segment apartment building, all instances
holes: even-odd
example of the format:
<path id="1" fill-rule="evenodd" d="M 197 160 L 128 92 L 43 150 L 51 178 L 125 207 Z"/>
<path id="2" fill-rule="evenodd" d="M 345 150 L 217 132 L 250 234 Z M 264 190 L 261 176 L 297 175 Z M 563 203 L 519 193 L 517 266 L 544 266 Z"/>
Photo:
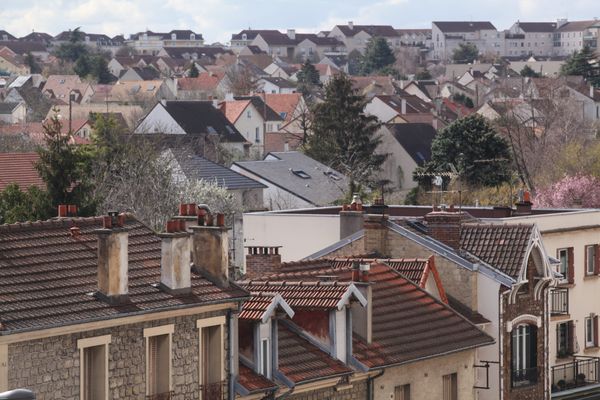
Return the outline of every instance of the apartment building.
<path id="1" fill-rule="evenodd" d="M 600 21 L 596 20 L 578 21 L 568 21 L 565 19 L 560 19 L 557 28 L 554 34 L 554 55 L 567 56 L 588 46 L 595 51 L 598 47 L 600 27 Z"/>
<path id="2" fill-rule="evenodd" d="M 503 55 L 504 50 L 504 32 L 499 32 L 491 22 L 485 21 L 433 21 L 432 26 L 433 58 L 441 60 L 451 60 L 454 50 L 458 48 L 461 43 L 470 43 L 476 45 L 480 54 L 490 54 L 495 56 L 499 56 Z"/>
<path id="3" fill-rule="evenodd" d="M 554 42 L 554 33 L 558 25 L 556 22 L 522 22 L 518 21 L 506 31 L 505 36 L 506 41 L 505 46 L 504 55 L 509 57 L 524 56 L 547 56 L 553 54 Z"/>

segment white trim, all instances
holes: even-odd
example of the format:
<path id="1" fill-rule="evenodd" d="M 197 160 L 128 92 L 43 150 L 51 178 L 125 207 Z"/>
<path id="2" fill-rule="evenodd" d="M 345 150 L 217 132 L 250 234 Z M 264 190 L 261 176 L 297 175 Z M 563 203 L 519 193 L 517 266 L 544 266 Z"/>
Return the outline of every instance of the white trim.
<path id="1" fill-rule="evenodd" d="M 283 298 L 279 293 L 277 293 L 270 304 L 267 309 L 263 314 L 261 318 L 261 323 L 266 323 L 273 314 L 279 305 L 286 313 L 290 319 L 294 317 L 295 313 L 289 305 Z"/>
<path id="2" fill-rule="evenodd" d="M 150 391 L 149 366 L 149 341 L 151 337 L 166 335 L 168 335 L 168 351 L 169 357 L 168 366 L 169 392 L 173 390 L 172 373 L 172 335 L 174 332 L 174 324 L 160 326 L 149 328 L 145 328 L 143 331 L 143 335 L 145 339 L 145 366 L 146 396 L 151 395 Z"/>
<path id="3" fill-rule="evenodd" d="M 350 284 L 340 300 L 336 306 L 338 310 L 342 310 L 344 306 L 348 305 L 350 301 L 351 296 L 358 300 L 363 307 L 367 306 L 367 300 L 354 284 Z"/>
<path id="4" fill-rule="evenodd" d="M 536 316 L 529 314 L 524 314 L 515 318 L 511 321 L 507 321 L 506 324 L 506 328 L 507 332 L 512 332 L 513 328 L 514 327 L 524 322 L 535 322 L 535 324 L 538 328 L 542 326 L 542 319 L 540 316 Z"/>
<path id="5" fill-rule="evenodd" d="M 170 325 L 165 325 L 156 327 L 146 328 L 143 331 L 143 337 L 158 336 L 158 335 L 169 334 L 173 334 L 174 332 L 174 324 L 168 324 Z"/>
<path id="6" fill-rule="evenodd" d="M 79 350 L 80 361 L 79 398 L 86 400 L 84 396 L 84 381 L 85 373 L 84 369 L 85 365 L 84 358 L 85 349 L 92 347 L 100 346 L 104 346 L 105 361 L 105 383 L 105 400 L 109 400 L 109 345 L 111 342 L 111 335 L 104 335 L 102 336 L 80 339 L 77 342 L 77 346 Z"/>

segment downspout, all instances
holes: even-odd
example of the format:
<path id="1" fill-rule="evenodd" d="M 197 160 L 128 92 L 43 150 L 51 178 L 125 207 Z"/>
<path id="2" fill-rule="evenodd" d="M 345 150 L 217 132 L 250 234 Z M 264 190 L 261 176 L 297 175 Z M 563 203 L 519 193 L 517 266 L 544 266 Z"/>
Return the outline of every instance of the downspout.
<path id="1" fill-rule="evenodd" d="M 227 353 L 227 357 L 229 365 L 228 374 L 228 400 L 235 400 L 235 387 L 234 376 L 232 373 L 234 365 L 233 354 L 234 339 L 234 335 L 232 331 L 233 324 L 232 323 L 232 314 L 231 310 L 227 310 L 227 321 L 229 336 L 229 344 Z"/>
<path id="2" fill-rule="evenodd" d="M 386 369 L 382 369 L 379 374 L 376 375 L 368 378 L 367 381 L 367 400 L 373 400 L 374 398 L 374 380 L 384 375 Z"/>

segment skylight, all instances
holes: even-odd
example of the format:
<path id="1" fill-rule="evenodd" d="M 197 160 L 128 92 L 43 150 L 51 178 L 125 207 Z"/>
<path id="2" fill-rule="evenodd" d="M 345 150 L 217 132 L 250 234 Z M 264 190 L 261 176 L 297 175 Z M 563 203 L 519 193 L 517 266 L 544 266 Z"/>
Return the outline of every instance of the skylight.
<path id="1" fill-rule="evenodd" d="M 311 178 L 309 174 L 302 170 L 296 170 L 292 169 L 292 173 L 297 176 L 303 179 L 309 179 Z"/>

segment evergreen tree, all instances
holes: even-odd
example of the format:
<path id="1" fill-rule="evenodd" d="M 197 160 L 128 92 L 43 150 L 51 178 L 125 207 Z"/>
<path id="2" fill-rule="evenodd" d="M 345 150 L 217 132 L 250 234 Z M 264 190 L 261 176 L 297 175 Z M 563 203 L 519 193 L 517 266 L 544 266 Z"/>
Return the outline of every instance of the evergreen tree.
<path id="1" fill-rule="evenodd" d="M 396 59 L 390 46 L 388 45 L 387 40 L 381 37 L 374 37 L 369 39 L 362 62 L 362 74 L 367 75 L 380 70 L 395 63 Z"/>
<path id="2" fill-rule="evenodd" d="M 368 116 L 363 113 L 365 98 L 357 93 L 352 86 L 352 81 L 346 74 L 339 74 L 332 78 L 325 88 L 325 94 L 324 101 L 315 106 L 312 127 L 313 134 L 308 138 L 307 147 L 307 154 L 321 162 L 349 176 L 353 182 L 368 184 L 373 183 L 374 173 L 379 169 L 387 156 L 382 154 L 375 154 L 376 149 L 380 143 L 380 139 L 377 135 L 380 124 L 375 116 Z"/>
<path id="3" fill-rule="evenodd" d="M 532 77 L 536 78 L 541 77 L 540 73 L 537 72 L 527 65 L 526 64 L 520 72 L 520 75 L 523 77 Z"/>
<path id="4" fill-rule="evenodd" d="M 89 54 L 89 50 L 87 46 L 83 43 L 83 35 L 79 27 L 71 31 L 68 42 L 60 44 L 54 52 L 56 57 L 63 61 L 70 62 L 75 62 L 83 56 L 87 56 Z"/>
<path id="5" fill-rule="evenodd" d="M 26 54 L 25 61 L 27 65 L 28 65 L 32 74 L 37 73 L 41 73 L 42 69 L 41 68 L 35 59 L 35 58 L 30 52 Z"/>
<path id="6" fill-rule="evenodd" d="M 313 92 L 315 88 L 321 85 L 320 81 L 320 77 L 318 72 L 312 63 L 307 59 L 300 70 L 297 74 L 297 87 L 298 91 L 304 95 L 307 95 Z"/>
<path id="7" fill-rule="evenodd" d="M 90 75 L 100 84 L 109 84 L 112 80 L 112 75 L 109 70 L 107 61 L 100 53 L 90 57 L 89 65 L 90 67 Z"/>
<path id="8" fill-rule="evenodd" d="M 581 51 L 577 51 L 571 56 L 567 60 L 561 67 L 561 75 L 575 75 L 582 76 L 593 85 L 599 87 L 600 85 L 600 61 L 590 48 L 586 46 Z"/>
<path id="9" fill-rule="evenodd" d="M 430 80 L 432 79 L 432 75 L 431 74 L 427 69 L 422 69 L 424 70 L 421 70 L 415 74 L 415 80 Z"/>
<path id="10" fill-rule="evenodd" d="M 450 163 L 459 171 L 461 179 L 472 186 L 496 186 L 508 181 L 511 177 L 510 162 L 511 157 L 508 143 L 496 133 L 483 117 L 477 114 L 473 114 L 467 117 L 457 120 L 440 132 L 433 140 L 431 158 L 424 166 L 416 169 L 414 177 L 423 184 L 428 184 L 435 173 L 451 171 Z"/>
<path id="11" fill-rule="evenodd" d="M 0 194 L 0 224 L 30 221 L 45 220 L 51 217 L 54 213 L 48 193 L 35 186 L 30 187 L 24 191 L 20 189 L 18 185 L 14 184 L 9 184 Z"/>
<path id="12" fill-rule="evenodd" d="M 44 146 L 37 150 L 40 159 L 35 167 L 45 184 L 53 208 L 61 204 L 77 204 L 81 215 L 93 214 L 95 210 L 94 203 L 91 199 L 91 189 L 85 171 L 90 162 L 86 154 L 79 150 L 71 141 L 73 132 L 62 133 L 62 125 L 57 115 L 56 115 L 43 125 L 44 133 Z"/>
<path id="13" fill-rule="evenodd" d="M 199 71 L 194 62 L 192 62 L 192 64 L 189 70 L 189 72 L 188 76 L 192 78 L 197 78 L 199 75 Z"/>
<path id="14" fill-rule="evenodd" d="M 477 46 L 471 43 L 460 43 L 458 48 L 454 49 L 453 54 L 453 61 L 460 64 L 465 64 L 472 63 L 479 57 L 479 52 Z"/>

